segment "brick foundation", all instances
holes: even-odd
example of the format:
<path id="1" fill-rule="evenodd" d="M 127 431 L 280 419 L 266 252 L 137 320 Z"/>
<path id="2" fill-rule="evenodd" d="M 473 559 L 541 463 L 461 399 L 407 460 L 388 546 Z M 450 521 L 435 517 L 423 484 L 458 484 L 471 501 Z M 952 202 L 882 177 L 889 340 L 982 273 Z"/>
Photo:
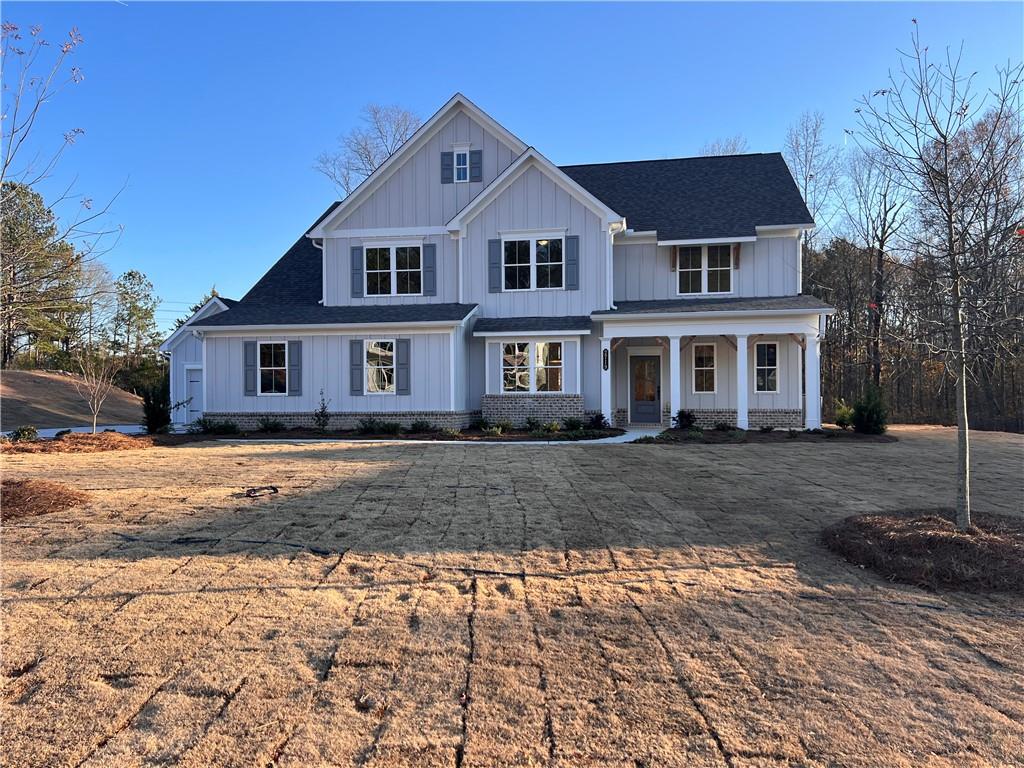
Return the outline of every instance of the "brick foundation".
<path id="1" fill-rule="evenodd" d="M 562 424 L 566 418 L 584 419 L 583 396 L 578 394 L 558 394 L 507 393 L 498 395 L 484 395 L 481 399 L 481 416 L 491 422 L 508 420 L 516 426 L 522 426 L 528 418 L 535 418 L 542 422 L 557 421 Z"/>
<path id="2" fill-rule="evenodd" d="M 770 426 L 778 428 L 803 428 L 803 415 L 801 410 L 775 409 L 749 409 L 748 414 L 748 428 L 753 429 L 758 429 L 764 426 Z M 712 428 L 718 423 L 723 422 L 735 426 L 737 421 L 737 413 L 735 409 L 688 409 L 696 418 L 696 425 L 706 429 Z"/>
<path id="3" fill-rule="evenodd" d="M 421 420 L 429 422 L 439 428 L 454 428 L 461 429 L 470 425 L 480 415 L 475 412 L 424 411 L 418 412 L 371 413 L 367 412 L 353 413 L 331 413 L 327 430 L 345 430 L 357 428 L 362 418 L 374 418 L 384 422 L 397 422 L 407 429 L 413 421 Z M 203 414 L 207 418 L 217 420 L 227 420 L 236 423 L 242 431 L 257 430 L 261 418 L 272 419 L 281 422 L 287 429 L 295 427 L 315 427 L 313 412 L 299 413 L 257 413 L 245 412 L 215 413 L 211 412 Z"/>

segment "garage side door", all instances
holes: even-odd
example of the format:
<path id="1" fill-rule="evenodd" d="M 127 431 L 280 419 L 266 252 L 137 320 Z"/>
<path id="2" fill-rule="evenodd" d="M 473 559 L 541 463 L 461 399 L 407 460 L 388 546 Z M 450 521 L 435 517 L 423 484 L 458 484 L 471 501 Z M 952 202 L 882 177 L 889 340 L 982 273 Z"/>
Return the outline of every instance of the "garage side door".
<path id="1" fill-rule="evenodd" d="M 203 388 L 202 381 L 203 373 L 202 369 L 191 368 L 186 370 L 186 397 L 189 401 L 187 408 L 187 422 L 190 423 L 203 416 Z"/>

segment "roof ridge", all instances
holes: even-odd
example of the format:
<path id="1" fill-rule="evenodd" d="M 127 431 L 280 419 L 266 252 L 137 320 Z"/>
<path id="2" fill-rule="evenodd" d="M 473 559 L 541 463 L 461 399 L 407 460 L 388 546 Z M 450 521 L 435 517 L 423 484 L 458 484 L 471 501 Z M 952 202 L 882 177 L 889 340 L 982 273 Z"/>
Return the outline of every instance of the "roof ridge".
<path id="1" fill-rule="evenodd" d="M 627 165 L 643 163 L 675 162 L 687 160 L 697 160 L 717 158 L 756 157 L 764 156 L 781 155 L 781 151 L 763 152 L 743 153 L 723 155 L 700 155 L 665 158 L 653 158 L 638 160 L 631 160 L 611 161 L 592 163 L 582 163 L 563 165 L 557 166 L 562 169 L 569 168 L 588 167 L 614 165 Z"/>

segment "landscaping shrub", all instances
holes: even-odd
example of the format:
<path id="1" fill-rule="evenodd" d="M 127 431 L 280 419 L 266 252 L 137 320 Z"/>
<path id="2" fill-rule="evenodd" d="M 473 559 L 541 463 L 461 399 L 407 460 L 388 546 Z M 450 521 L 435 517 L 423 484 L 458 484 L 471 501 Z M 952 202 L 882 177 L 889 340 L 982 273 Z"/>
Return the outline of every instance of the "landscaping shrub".
<path id="1" fill-rule="evenodd" d="M 188 431 L 193 434 L 238 434 L 240 429 L 236 422 L 229 420 L 219 420 L 207 417 L 201 417 L 193 422 L 188 426 Z"/>
<path id="2" fill-rule="evenodd" d="M 325 432 L 329 426 L 330 420 L 330 414 L 328 407 L 330 400 L 325 398 L 324 391 L 321 387 L 319 395 L 319 404 L 313 415 L 313 421 L 318 431 Z"/>
<path id="3" fill-rule="evenodd" d="M 691 411 L 683 409 L 679 409 L 673 419 L 673 427 L 685 430 L 694 426 L 696 422 L 696 415 Z"/>
<path id="4" fill-rule="evenodd" d="M 38 430 L 34 426 L 28 425 L 24 425 L 16 428 L 7 435 L 12 442 L 27 442 L 39 440 Z"/>
<path id="5" fill-rule="evenodd" d="M 379 430 L 381 434 L 390 435 L 399 435 L 402 431 L 402 427 L 399 422 L 388 421 L 379 423 Z"/>
<path id="6" fill-rule="evenodd" d="M 734 430 L 735 426 L 727 422 L 720 422 L 722 421 L 714 423 L 714 430 L 719 431 L 729 431 Z"/>
<path id="7" fill-rule="evenodd" d="M 501 436 L 503 429 L 498 425 L 492 425 L 482 429 L 483 434 L 490 436 Z"/>
<path id="8" fill-rule="evenodd" d="M 489 428 L 492 424 L 486 418 L 480 417 L 472 422 L 471 427 L 478 430 L 483 431 Z"/>
<path id="9" fill-rule="evenodd" d="M 764 425 L 759 428 L 759 432 L 765 434 L 770 433 L 774 431 L 774 427 L 768 425 Z"/>
<path id="10" fill-rule="evenodd" d="M 147 433 L 156 434 L 168 432 L 171 422 L 171 407 L 169 385 L 169 378 L 163 377 L 155 386 L 145 389 L 142 394 L 143 404 L 144 425 Z"/>
<path id="11" fill-rule="evenodd" d="M 548 434 L 552 434 L 556 433 L 560 431 L 561 427 L 560 423 L 557 421 L 552 421 L 542 424 L 542 431 Z"/>
<path id="12" fill-rule="evenodd" d="M 446 427 L 441 430 L 442 435 L 447 438 L 460 438 L 462 434 L 461 430 L 456 428 Z"/>
<path id="13" fill-rule="evenodd" d="M 598 412 L 591 415 L 588 425 L 588 429 L 599 430 L 608 429 L 610 425 L 602 412 Z"/>
<path id="14" fill-rule="evenodd" d="M 534 417 L 528 417 L 524 422 L 526 430 L 530 432 L 538 432 L 541 428 L 541 424 L 540 420 Z"/>
<path id="15" fill-rule="evenodd" d="M 510 432 L 514 430 L 514 426 L 512 422 L 506 419 L 497 421 L 494 426 L 498 427 L 503 432 Z"/>
<path id="16" fill-rule="evenodd" d="M 691 426 L 686 432 L 687 437 L 691 439 L 703 439 L 703 429 L 696 426 Z"/>
<path id="17" fill-rule="evenodd" d="M 835 414 L 835 422 L 837 426 L 844 430 L 848 430 L 852 426 L 853 422 L 854 409 L 850 406 L 841 398 L 836 401 L 834 408 Z"/>
<path id="18" fill-rule="evenodd" d="M 886 431 L 887 423 L 887 409 L 882 401 L 880 393 L 876 387 L 870 386 L 862 399 L 856 402 L 853 409 L 852 421 L 855 432 L 866 434 L 882 434 Z"/>
<path id="19" fill-rule="evenodd" d="M 580 431 L 583 426 L 583 422 L 581 419 L 574 417 L 570 417 L 563 420 L 563 426 L 566 431 L 573 432 Z"/>
<path id="20" fill-rule="evenodd" d="M 68 435 L 73 433 L 71 429 L 63 429 L 56 432 L 53 439 L 61 439 Z"/>
<path id="21" fill-rule="evenodd" d="M 357 427 L 358 433 L 363 435 L 376 434 L 381 432 L 382 422 L 374 417 L 364 417 L 359 420 Z"/>
<path id="22" fill-rule="evenodd" d="M 285 428 L 283 422 L 277 419 L 271 417 L 263 416 L 258 421 L 258 431 L 268 433 L 282 432 Z"/>
<path id="23" fill-rule="evenodd" d="M 416 420 L 411 423 L 409 430 L 410 433 L 418 434 L 435 432 L 436 430 L 435 426 L 430 422 L 425 420 Z"/>

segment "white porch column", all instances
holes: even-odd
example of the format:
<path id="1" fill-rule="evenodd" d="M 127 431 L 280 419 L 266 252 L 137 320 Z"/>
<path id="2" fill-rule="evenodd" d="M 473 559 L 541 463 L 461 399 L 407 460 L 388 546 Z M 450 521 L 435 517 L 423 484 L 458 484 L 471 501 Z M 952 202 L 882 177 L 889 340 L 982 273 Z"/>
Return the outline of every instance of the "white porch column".
<path id="1" fill-rule="evenodd" d="M 805 429 L 819 429 L 821 425 L 820 367 L 820 340 L 817 334 L 805 334 L 805 375 L 806 379 L 805 392 Z"/>
<path id="2" fill-rule="evenodd" d="M 668 336 L 669 343 L 670 409 L 671 416 L 673 419 L 681 408 L 681 378 L 680 359 L 681 355 L 680 350 L 680 336 Z"/>
<path id="3" fill-rule="evenodd" d="M 600 385 L 601 393 L 601 410 L 609 424 L 614 424 L 614 415 L 612 411 L 612 362 L 611 339 L 603 336 L 600 340 L 601 346 L 600 360 L 601 370 Z"/>
<path id="4" fill-rule="evenodd" d="M 737 429 L 747 430 L 749 426 L 748 411 L 748 395 L 750 387 L 748 376 L 748 335 L 736 335 L 736 372 L 737 380 L 736 384 L 737 402 Z"/>

